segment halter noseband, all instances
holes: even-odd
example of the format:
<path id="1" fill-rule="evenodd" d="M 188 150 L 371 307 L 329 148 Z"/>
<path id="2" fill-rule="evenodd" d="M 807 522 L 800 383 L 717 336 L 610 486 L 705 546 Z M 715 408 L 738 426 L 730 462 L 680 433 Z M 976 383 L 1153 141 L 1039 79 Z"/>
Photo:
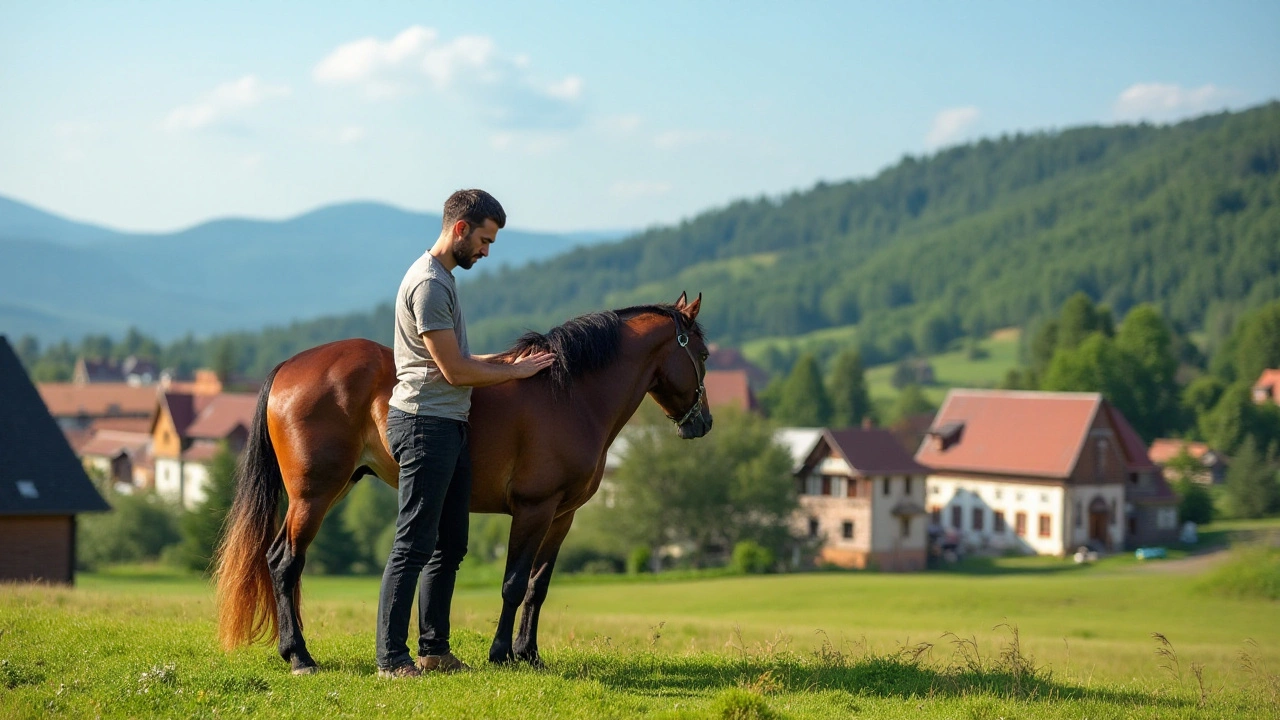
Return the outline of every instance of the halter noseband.
<path id="1" fill-rule="evenodd" d="M 696 413 L 701 410 L 704 404 L 706 395 L 705 386 L 705 377 L 697 362 L 688 346 L 689 342 L 689 334 L 683 330 L 677 314 L 673 312 L 672 316 L 677 334 L 676 338 L 679 346 L 684 349 L 694 366 L 695 374 L 698 378 L 699 384 L 696 398 L 694 403 L 686 413 L 678 419 L 672 415 L 666 415 L 678 427 L 682 426 Z"/>

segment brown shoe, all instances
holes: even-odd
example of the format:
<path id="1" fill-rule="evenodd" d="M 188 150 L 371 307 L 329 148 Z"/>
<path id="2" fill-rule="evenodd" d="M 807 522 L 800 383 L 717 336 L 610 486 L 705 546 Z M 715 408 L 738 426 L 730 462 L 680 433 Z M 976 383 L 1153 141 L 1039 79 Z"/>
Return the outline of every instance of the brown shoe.
<path id="1" fill-rule="evenodd" d="M 422 672 L 415 664 L 408 663 L 389 669 L 378 668 L 377 677 L 391 679 L 418 677 L 422 676 Z"/>
<path id="2" fill-rule="evenodd" d="M 449 673 L 471 671 L 471 667 L 450 652 L 440 655 L 434 655 L 418 656 L 416 663 L 417 668 L 424 672 L 436 672 Z"/>

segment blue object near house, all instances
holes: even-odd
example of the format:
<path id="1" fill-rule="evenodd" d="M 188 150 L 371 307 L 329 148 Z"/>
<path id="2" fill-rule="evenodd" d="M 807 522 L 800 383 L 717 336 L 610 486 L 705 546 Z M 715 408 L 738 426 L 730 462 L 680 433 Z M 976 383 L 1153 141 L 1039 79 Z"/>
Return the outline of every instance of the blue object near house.
<path id="1" fill-rule="evenodd" d="M 1167 557 L 1167 550 L 1163 547 L 1145 547 L 1139 548 L 1135 551 L 1135 557 L 1139 560 L 1162 559 Z"/>

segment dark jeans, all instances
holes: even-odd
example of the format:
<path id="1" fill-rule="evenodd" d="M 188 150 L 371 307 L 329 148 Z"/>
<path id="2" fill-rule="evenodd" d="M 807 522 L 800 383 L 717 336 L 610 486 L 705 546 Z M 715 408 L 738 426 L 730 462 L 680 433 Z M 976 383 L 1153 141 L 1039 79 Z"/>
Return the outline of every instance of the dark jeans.
<path id="1" fill-rule="evenodd" d="M 387 422 L 387 437 L 393 457 L 399 464 L 399 511 L 394 542 L 384 570 L 378 607 L 376 659 L 379 667 L 390 669 L 413 661 L 406 644 L 415 584 L 419 584 L 419 655 L 440 655 L 449 651 L 449 617 L 457 570 L 467 550 L 471 475 L 467 423 L 438 417 L 411 415 L 391 407 Z"/>

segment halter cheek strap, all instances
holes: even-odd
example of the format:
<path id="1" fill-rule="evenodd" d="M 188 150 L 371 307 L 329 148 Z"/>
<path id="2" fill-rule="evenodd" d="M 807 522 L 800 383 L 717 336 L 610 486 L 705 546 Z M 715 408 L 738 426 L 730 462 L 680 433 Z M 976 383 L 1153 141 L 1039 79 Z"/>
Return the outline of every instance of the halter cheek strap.
<path id="1" fill-rule="evenodd" d="M 673 312 L 672 316 L 677 332 L 676 340 L 679 346 L 684 349 L 694 366 L 695 374 L 699 380 L 699 384 L 695 402 L 685 414 L 678 419 L 672 415 L 666 415 L 678 427 L 683 425 L 696 413 L 701 410 L 704 404 L 706 395 L 705 386 L 705 376 L 703 372 L 689 347 L 689 336 L 687 332 L 683 331 L 678 318 Z"/>

